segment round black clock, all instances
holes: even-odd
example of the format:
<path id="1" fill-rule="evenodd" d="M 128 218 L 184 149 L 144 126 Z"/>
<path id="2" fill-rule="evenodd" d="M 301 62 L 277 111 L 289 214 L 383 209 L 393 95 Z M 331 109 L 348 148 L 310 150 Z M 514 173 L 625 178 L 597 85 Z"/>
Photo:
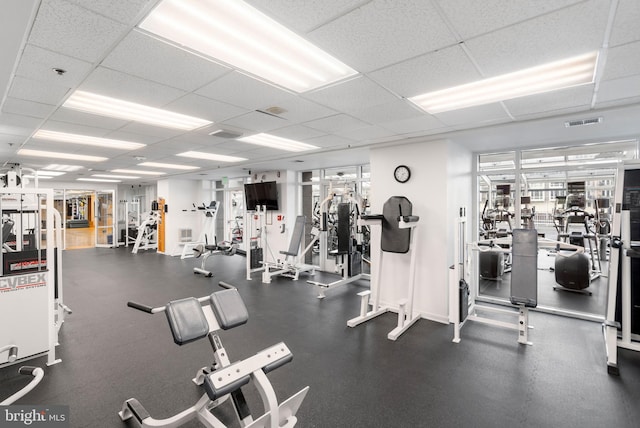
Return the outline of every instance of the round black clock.
<path id="1" fill-rule="evenodd" d="M 405 183 L 409 180 L 411 176 L 411 172 L 408 166 L 402 165 L 400 165 L 395 168 L 394 173 L 394 178 L 400 183 Z"/>

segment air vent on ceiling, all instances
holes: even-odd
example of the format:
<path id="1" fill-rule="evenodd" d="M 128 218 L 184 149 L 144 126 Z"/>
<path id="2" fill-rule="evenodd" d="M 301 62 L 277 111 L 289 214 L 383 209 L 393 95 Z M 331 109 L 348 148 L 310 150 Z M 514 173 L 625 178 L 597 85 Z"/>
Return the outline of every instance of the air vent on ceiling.
<path id="1" fill-rule="evenodd" d="M 208 134 L 219 138 L 230 139 L 234 139 L 239 137 L 243 135 L 242 133 L 233 131 L 219 129 Z"/>
<path id="2" fill-rule="evenodd" d="M 580 126 L 597 124 L 602 122 L 604 118 L 600 117 L 595 118 L 586 119 L 570 121 L 565 122 L 565 127 L 569 127 Z"/>
<path id="3" fill-rule="evenodd" d="M 280 115 L 287 112 L 287 110 L 283 108 L 275 106 L 274 106 L 263 109 L 259 109 L 255 110 L 256 112 L 268 115 L 275 117 L 282 118 Z"/>

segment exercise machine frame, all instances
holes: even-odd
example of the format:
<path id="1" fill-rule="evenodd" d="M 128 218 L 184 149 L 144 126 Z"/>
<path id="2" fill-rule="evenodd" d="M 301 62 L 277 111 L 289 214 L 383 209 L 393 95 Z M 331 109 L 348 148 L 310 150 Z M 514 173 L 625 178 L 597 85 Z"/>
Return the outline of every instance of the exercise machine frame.
<path id="1" fill-rule="evenodd" d="M 124 402 L 121 410 L 118 414 L 123 421 L 134 420 L 140 427 L 176 427 L 196 418 L 206 427 L 219 428 L 227 427 L 210 411 L 231 397 L 238 421 L 243 428 L 291 428 L 297 424 L 296 413 L 309 390 L 307 386 L 279 405 L 274 390 L 266 374 L 291 361 L 293 357 L 286 345 L 282 342 L 265 349 L 246 359 L 231 363 L 217 331 L 222 329 L 226 330 L 246 323 L 248 316 L 243 302 L 235 287 L 223 283 L 219 284 L 226 289 L 204 297 L 181 299 L 159 307 L 152 307 L 129 301 L 126 306 L 151 314 L 165 312 L 176 344 L 181 345 L 208 336 L 214 355 L 213 366 L 201 368 L 192 381 L 197 385 L 202 386 L 205 391 L 196 404 L 171 417 L 162 420 L 152 418 L 136 398 L 130 398 Z M 265 413 L 254 420 L 248 407 L 241 388 L 252 380 L 260 395 Z"/>

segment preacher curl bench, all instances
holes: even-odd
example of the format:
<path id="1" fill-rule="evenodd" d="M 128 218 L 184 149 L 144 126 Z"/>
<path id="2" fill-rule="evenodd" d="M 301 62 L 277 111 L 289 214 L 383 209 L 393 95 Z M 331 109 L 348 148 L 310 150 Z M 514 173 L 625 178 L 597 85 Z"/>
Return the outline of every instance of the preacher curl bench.
<path id="1" fill-rule="evenodd" d="M 246 323 L 248 319 L 247 310 L 236 288 L 229 288 L 201 298 L 192 297 L 170 302 L 165 306 L 154 308 L 129 301 L 128 306 L 151 314 L 162 312 L 166 314 L 175 343 L 181 345 L 208 337 L 214 353 L 214 365 L 200 369 L 193 380 L 197 385 L 202 386 L 205 392 L 195 405 L 170 418 L 160 420 L 152 418 L 138 400 L 132 398 L 125 401 L 119 415 L 123 421 L 133 419 L 142 427 L 176 427 L 196 418 L 206 427 L 221 428 L 227 427 L 210 411 L 231 397 L 241 428 L 289 428 L 295 426 L 297 421 L 296 414 L 310 387 L 306 387 L 279 405 L 273 388 L 266 374 L 291 361 L 293 357 L 286 345 L 282 342 L 268 348 L 247 359 L 231 363 L 219 337 L 216 333 L 219 329 L 226 330 Z M 254 421 L 241 389 L 252 380 L 261 397 L 265 412 Z M 231 287 L 222 282 L 222 287 Z"/>

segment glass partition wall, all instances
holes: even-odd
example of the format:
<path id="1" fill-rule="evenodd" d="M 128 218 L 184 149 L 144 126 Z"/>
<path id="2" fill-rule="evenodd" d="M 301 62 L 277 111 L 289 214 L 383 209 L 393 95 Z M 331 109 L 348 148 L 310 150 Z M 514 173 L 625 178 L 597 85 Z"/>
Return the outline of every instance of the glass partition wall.
<path id="1" fill-rule="evenodd" d="M 489 241 L 510 235 L 513 228 L 535 228 L 541 237 L 577 245 L 585 249 L 581 261 L 565 252 L 560 254 L 552 250 L 540 250 L 538 256 L 538 310 L 601 321 L 605 311 L 611 214 L 617 167 L 625 160 L 637 159 L 638 140 L 628 140 L 575 146 L 479 154 L 477 158 L 476 200 L 477 238 Z M 478 300 L 501 304 L 509 303 L 510 283 L 510 257 L 496 254 L 483 254 L 473 251 Z"/>

